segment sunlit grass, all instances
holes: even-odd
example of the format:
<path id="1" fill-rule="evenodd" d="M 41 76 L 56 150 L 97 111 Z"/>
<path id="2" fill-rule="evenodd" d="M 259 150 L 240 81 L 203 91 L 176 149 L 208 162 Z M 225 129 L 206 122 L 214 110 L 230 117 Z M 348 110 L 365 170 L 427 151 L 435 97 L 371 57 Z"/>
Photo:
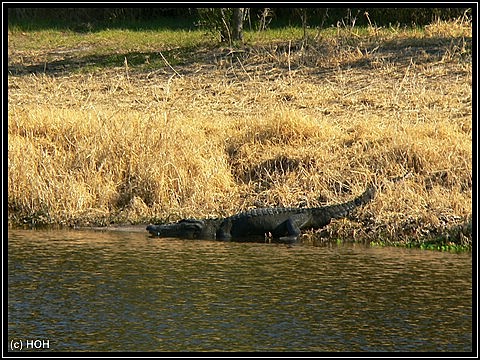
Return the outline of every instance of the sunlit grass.
<path id="1" fill-rule="evenodd" d="M 200 31 L 137 31 L 112 29 L 83 34 L 55 31 L 19 33 L 12 28 L 9 38 L 9 65 L 28 66 L 65 58 L 54 51 L 81 48 L 67 56 L 84 57 L 85 64 L 55 75 L 44 73 L 10 75 L 8 81 L 8 204 L 10 224 L 96 224 L 174 220 L 184 217 L 224 216 L 256 206 L 315 206 L 348 200 L 363 191 L 369 181 L 381 187 L 376 199 L 357 214 L 356 221 L 337 221 L 325 230 L 330 238 L 391 239 L 398 242 L 444 234 L 472 218 L 472 70 L 469 46 L 472 25 L 453 21 L 451 30 L 446 23 L 433 24 L 422 31 L 395 29 L 329 29 L 322 32 L 309 28 L 308 49 L 290 47 L 290 40 L 302 41 L 303 30 L 292 28 L 261 33 L 246 32 L 247 51 L 230 54 L 230 50 L 209 44 L 209 35 Z M 419 46 L 436 46 L 432 55 L 421 52 L 403 55 L 415 40 Z M 392 184 L 389 179 L 411 173 L 402 183 Z M 451 238 L 438 246 L 450 247 Z"/>
<path id="2" fill-rule="evenodd" d="M 150 51 L 155 48 L 161 49 L 172 47 L 182 46 L 187 47 L 202 44 L 208 41 L 204 31 L 198 30 L 171 30 L 167 29 L 157 30 L 145 30 L 139 31 L 128 29 L 109 29 L 86 33 L 81 33 L 70 30 L 61 30 L 63 31 L 49 29 L 32 31 L 22 31 L 14 28 L 9 30 L 9 47 L 18 50 L 45 50 L 57 48 L 71 48 L 75 49 L 83 47 L 94 47 L 94 53 L 99 54 L 106 53 L 112 51 Z"/>

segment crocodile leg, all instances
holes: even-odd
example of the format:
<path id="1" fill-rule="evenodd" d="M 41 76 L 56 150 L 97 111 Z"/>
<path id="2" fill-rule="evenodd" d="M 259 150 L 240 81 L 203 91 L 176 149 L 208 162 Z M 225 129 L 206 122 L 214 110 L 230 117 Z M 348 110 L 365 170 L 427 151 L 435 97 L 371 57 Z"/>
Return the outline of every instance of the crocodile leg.
<path id="1" fill-rule="evenodd" d="M 279 237 L 280 242 L 289 244 L 297 242 L 298 239 L 301 234 L 301 231 L 299 227 L 296 223 L 292 218 L 289 218 L 285 223 L 288 235 L 286 236 Z"/>

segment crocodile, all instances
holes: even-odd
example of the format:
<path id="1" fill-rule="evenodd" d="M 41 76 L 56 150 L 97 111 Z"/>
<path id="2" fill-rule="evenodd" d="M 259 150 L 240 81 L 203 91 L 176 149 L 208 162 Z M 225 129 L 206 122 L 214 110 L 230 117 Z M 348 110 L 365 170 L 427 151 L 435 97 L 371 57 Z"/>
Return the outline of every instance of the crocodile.
<path id="1" fill-rule="evenodd" d="M 243 212 L 224 218 L 185 219 L 172 223 L 157 225 L 148 225 L 146 229 L 153 237 L 230 241 L 257 241 L 261 238 L 264 242 L 267 235 L 273 242 L 292 244 L 298 241 L 302 230 L 311 229 L 319 229 L 329 224 L 332 220 L 346 217 L 350 212 L 372 200 L 376 191 L 374 185 L 369 185 L 361 195 L 350 201 L 340 204 L 309 208 L 287 207 L 258 208 Z"/>

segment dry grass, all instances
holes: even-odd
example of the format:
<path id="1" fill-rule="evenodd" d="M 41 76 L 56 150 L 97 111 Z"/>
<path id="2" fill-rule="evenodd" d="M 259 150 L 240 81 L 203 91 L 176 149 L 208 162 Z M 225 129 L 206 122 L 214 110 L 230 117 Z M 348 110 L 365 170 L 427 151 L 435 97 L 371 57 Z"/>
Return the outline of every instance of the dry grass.
<path id="1" fill-rule="evenodd" d="M 369 27 L 366 35 L 353 34 L 347 29 L 319 36 L 305 44 L 291 42 L 251 45 L 241 52 L 215 48 L 193 63 L 151 70 L 121 66 L 83 73 L 13 75 L 8 77 L 8 204 L 10 224 L 35 223 L 76 225 L 175 220 L 182 217 L 224 216 L 255 206 L 312 206 L 345 201 L 360 193 L 369 181 L 383 186 L 376 199 L 349 221 L 337 221 L 322 232 L 321 236 L 403 241 L 441 235 L 468 223 L 471 229 L 449 240 L 471 244 L 472 184 L 472 89 L 471 24 L 459 22 L 431 24 L 423 33 L 397 33 Z M 388 180 L 411 171 L 412 176 L 395 185 Z"/>

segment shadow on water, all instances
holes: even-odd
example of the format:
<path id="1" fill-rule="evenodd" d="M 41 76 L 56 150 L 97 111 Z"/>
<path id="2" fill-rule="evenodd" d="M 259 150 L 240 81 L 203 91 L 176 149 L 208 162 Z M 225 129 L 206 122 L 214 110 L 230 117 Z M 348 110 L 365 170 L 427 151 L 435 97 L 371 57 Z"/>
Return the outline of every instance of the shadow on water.
<path id="1" fill-rule="evenodd" d="M 28 338 L 49 340 L 49 351 L 472 351 L 472 288 L 471 255 L 392 248 L 371 248 L 361 245 L 346 245 L 322 247 L 176 240 L 172 239 L 153 239 L 142 233 L 75 231 L 32 231 L 18 230 L 9 232 L 8 259 L 8 339 Z"/>

